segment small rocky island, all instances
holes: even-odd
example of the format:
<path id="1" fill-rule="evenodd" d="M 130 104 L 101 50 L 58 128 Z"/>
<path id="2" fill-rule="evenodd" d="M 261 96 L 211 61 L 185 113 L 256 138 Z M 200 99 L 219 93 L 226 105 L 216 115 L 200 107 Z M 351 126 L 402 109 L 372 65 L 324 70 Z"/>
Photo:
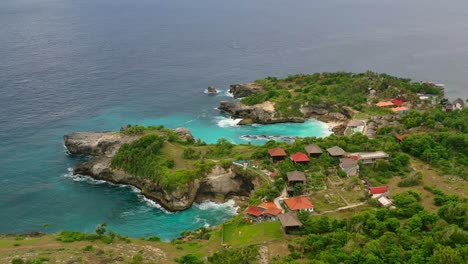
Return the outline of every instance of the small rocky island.
<path id="1" fill-rule="evenodd" d="M 216 151 L 216 146 L 203 145 L 195 146 L 193 138 L 189 130 L 182 128 L 171 130 L 160 127 L 145 128 L 138 126 L 124 128 L 119 132 L 77 132 L 64 136 L 64 144 L 71 155 L 89 156 L 91 160 L 77 165 L 73 170 L 74 174 L 89 176 L 98 180 L 102 180 L 117 184 L 131 185 L 141 189 L 143 195 L 155 201 L 169 211 L 179 211 L 187 209 L 195 202 L 202 202 L 208 200 L 218 202 L 224 202 L 232 198 L 239 206 L 250 195 L 255 183 L 253 179 L 232 165 L 220 164 L 219 160 L 206 160 L 203 170 L 194 169 L 198 166 L 193 159 L 198 157 L 203 152 Z M 151 165 L 161 168 L 161 174 L 163 178 L 152 177 L 144 172 L 131 173 L 128 166 L 115 165 L 116 155 L 121 154 L 121 148 L 137 150 L 139 144 L 154 146 L 155 143 L 149 141 L 151 135 L 158 138 L 160 145 L 150 150 L 159 152 L 152 157 L 167 163 L 162 165 L 157 163 Z M 138 163 L 131 160 L 138 157 L 134 154 L 123 157 L 131 163 Z M 193 166 L 194 170 L 187 170 Z M 189 177 L 183 177 L 186 173 Z"/>

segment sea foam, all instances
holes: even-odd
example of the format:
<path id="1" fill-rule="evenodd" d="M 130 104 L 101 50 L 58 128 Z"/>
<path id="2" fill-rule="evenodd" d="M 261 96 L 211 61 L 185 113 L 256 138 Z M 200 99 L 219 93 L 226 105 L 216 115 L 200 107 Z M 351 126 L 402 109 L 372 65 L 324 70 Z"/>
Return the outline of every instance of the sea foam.
<path id="1" fill-rule="evenodd" d="M 223 128 L 232 127 L 236 127 L 240 126 L 237 124 L 243 119 L 233 119 L 225 117 L 220 117 L 218 121 L 217 122 L 217 126 Z"/>

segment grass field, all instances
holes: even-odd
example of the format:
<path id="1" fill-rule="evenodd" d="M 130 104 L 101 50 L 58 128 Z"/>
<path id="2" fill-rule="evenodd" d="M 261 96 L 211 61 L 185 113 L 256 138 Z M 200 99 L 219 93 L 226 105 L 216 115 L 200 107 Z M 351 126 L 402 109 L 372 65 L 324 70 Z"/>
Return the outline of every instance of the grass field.
<path id="1" fill-rule="evenodd" d="M 258 244 L 281 239 L 284 237 L 280 224 L 277 220 L 276 222 L 266 222 L 255 224 L 236 225 L 238 223 L 233 223 L 225 224 L 223 228 L 224 243 L 229 244 L 231 246 L 243 246 L 253 244 Z"/>
<path id="2" fill-rule="evenodd" d="M 438 208 L 434 203 L 434 194 L 424 189 L 425 185 L 439 189 L 448 194 L 454 194 L 466 198 L 468 197 L 468 182 L 458 177 L 449 175 L 441 176 L 432 168 L 428 165 L 416 159 L 411 159 L 411 167 L 418 172 L 421 172 L 423 176 L 421 185 L 409 187 L 398 187 L 398 182 L 402 179 L 399 177 L 395 177 L 389 180 L 388 184 L 390 192 L 390 198 L 394 196 L 395 194 L 409 190 L 419 191 L 422 195 L 422 199 L 421 202 L 424 207 L 431 212 L 437 212 Z"/>

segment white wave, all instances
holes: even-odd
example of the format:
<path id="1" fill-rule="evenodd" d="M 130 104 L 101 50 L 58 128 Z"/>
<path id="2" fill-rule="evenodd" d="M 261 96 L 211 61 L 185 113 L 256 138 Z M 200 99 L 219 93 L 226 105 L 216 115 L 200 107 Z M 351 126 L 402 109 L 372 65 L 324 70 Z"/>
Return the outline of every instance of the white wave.
<path id="1" fill-rule="evenodd" d="M 156 202 L 152 200 L 147 198 L 143 195 L 142 194 L 138 194 L 138 198 L 142 200 L 146 203 L 147 206 L 154 208 L 156 208 L 167 214 L 175 214 L 172 212 L 168 211 L 159 204 Z"/>
<path id="2" fill-rule="evenodd" d="M 234 98 L 234 94 L 229 91 L 231 90 L 227 90 L 225 93 L 225 96 L 229 97 Z"/>
<path id="3" fill-rule="evenodd" d="M 225 117 L 219 117 L 217 123 L 218 127 L 224 128 L 229 127 L 236 127 L 240 126 L 237 124 L 243 119 L 233 119 Z"/>
<path id="4" fill-rule="evenodd" d="M 217 93 L 209 93 L 207 88 L 206 90 L 205 88 L 204 92 L 205 94 L 216 95 L 221 93 L 222 92 L 224 91 L 222 90 L 216 89 L 217 91 Z"/>
<path id="5" fill-rule="evenodd" d="M 71 155 L 71 153 L 68 148 L 67 148 L 65 144 L 63 144 L 64 149 L 64 153 L 68 154 L 66 155 Z"/>
<path id="6" fill-rule="evenodd" d="M 199 204 L 197 203 L 192 204 L 199 209 L 202 210 L 210 210 L 223 209 L 227 209 L 234 215 L 236 214 L 239 208 L 240 207 L 236 206 L 234 200 L 228 200 L 227 202 L 223 203 L 218 203 L 211 201 L 206 201 Z"/>

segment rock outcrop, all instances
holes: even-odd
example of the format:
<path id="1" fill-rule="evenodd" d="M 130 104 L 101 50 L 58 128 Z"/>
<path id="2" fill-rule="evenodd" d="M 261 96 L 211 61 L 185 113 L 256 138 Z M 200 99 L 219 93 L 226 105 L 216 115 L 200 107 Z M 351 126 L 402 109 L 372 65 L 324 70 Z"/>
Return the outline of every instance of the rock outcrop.
<path id="1" fill-rule="evenodd" d="M 300 110 L 303 116 L 282 116 L 275 110 L 274 103 L 269 101 L 250 106 L 237 101 L 222 101 L 217 109 L 227 112 L 231 118 L 241 118 L 242 120 L 238 123 L 239 125 L 258 124 L 267 124 L 293 122 L 303 123 L 308 118 L 314 118 L 326 122 L 344 122 L 352 118 L 350 114 L 345 108 L 338 105 L 327 105 L 323 103 L 317 105 L 305 106 L 301 107 Z M 229 92 L 233 94 L 234 98 L 239 98 L 248 96 L 257 93 L 261 93 L 265 91 L 258 83 L 248 83 L 246 84 L 235 84 L 230 86 Z"/>
<path id="2" fill-rule="evenodd" d="M 259 93 L 263 92 L 264 91 L 263 87 L 253 82 L 252 83 L 240 84 L 236 84 L 230 85 L 229 93 L 231 93 L 232 94 L 234 98 L 240 98 L 248 96 L 252 94 Z"/>
<path id="3" fill-rule="evenodd" d="M 103 180 L 117 184 L 131 185 L 140 189 L 143 195 L 159 203 L 161 206 L 170 211 L 179 211 L 187 209 L 195 202 L 201 202 L 208 199 L 218 202 L 224 202 L 231 198 L 248 197 L 254 188 L 252 182 L 244 177 L 238 175 L 229 169 L 226 170 L 216 165 L 211 173 L 202 179 L 193 181 L 185 186 L 170 192 L 166 191 L 159 184 L 144 178 L 129 174 L 121 170 L 111 168 L 111 160 L 122 144 L 134 141 L 142 136 L 132 136 L 114 132 L 78 132 L 64 136 L 65 145 L 70 154 L 92 156 L 89 161 L 79 164 L 74 168 L 73 173 L 76 174 L 89 176 L 98 180 Z M 179 128 L 175 131 L 182 139 L 192 138 L 190 131 L 184 128 Z"/>
<path id="4" fill-rule="evenodd" d="M 269 124 L 291 122 L 300 123 L 305 122 L 306 119 L 302 117 L 282 117 L 278 115 L 274 108 L 274 104 L 270 102 L 265 102 L 261 104 L 250 106 L 245 105 L 240 102 L 234 101 L 233 102 L 223 101 L 218 108 L 226 112 L 233 118 L 239 118 L 244 119 L 238 124 L 243 125 L 255 123 L 260 124 Z"/>

